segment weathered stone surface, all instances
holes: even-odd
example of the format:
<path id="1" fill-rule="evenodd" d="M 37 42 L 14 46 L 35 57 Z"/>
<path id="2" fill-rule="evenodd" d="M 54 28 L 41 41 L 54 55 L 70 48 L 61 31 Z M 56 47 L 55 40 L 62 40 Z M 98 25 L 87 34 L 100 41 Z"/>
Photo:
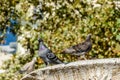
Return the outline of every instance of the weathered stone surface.
<path id="1" fill-rule="evenodd" d="M 88 60 L 84 60 L 73 62 L 70 63 L 65 65 L 65 64 L 56 65 L 43 68 L 37 70 L 32 72 L 29 74 L 23 77 L 21 80 L 120 80 L 120 59 L 118 58 L 114 58 L 110 59 L 104 59 Z"/>

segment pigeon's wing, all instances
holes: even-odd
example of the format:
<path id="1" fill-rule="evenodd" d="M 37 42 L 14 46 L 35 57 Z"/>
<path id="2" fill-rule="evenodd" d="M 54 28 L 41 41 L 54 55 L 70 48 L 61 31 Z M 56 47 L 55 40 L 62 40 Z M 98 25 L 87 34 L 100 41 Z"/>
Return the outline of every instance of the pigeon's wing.
<path id="1" fill-rule="evenodd" d="M 47 54 L 47 56 L 50 61 L 51 62 L 55 64 L 59 64 L 63 63 L 53 52 L 52 54 L 52 50 L 51 52 Z"/>
<path id="2" fill-rule="evenodd" d="M 53 54 L 51 50 L 48 54 L 47 52 L 47 58 L 52 60 L 56 60 L 57 57 L 56 56 L 54 53 Z"/>
<path id="3" fill-rule="evenodd" d="M 77 51 L 81 52 L 84 52 L 89 51 L 87 50 L 91 48 L 91 42 L 84 42 L 82 43 L 77 45 L 77 46 L 79 50 Z"/>

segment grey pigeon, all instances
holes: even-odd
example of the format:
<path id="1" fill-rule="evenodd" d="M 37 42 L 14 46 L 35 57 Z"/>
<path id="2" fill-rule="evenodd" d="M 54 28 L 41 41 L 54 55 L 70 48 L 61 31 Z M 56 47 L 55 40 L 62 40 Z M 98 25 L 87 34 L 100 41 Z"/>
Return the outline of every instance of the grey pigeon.
<path id="1" fill-rule="evenodd" d="M 67 53 L 73 55 L 81 56 L 82 55 L 84 59 L 86 59 L 85 56 L 85 54 L 89 52 L 92 48 L 91 35 L 92 34 L 88 34 L 88 35 L 85 41 L 76 45 L 70 47 L 62 51 L 64 52 L 61 53 Z"/>
<path id="2" fill-rule="evenodd" d="M 25 64 L 19 71 L 20 74 L 27 73 L 29 73 L 35 69 L 35 63 L 37 59 L 35 58 L 37 57 L 34 57 L 31 62 Z"/>
<path id="3" fill-rule="evenodd" d="M 40 58 L 44 61 L 45 65 L 47 66 L 51 64 L 59 64 L 63 63 L 51 50 L 47 48 L 47 47 L 43 42 L 43 40 L 39 38 L 38 42 L 39 40 L 39 50 L 38 54 Z"/>

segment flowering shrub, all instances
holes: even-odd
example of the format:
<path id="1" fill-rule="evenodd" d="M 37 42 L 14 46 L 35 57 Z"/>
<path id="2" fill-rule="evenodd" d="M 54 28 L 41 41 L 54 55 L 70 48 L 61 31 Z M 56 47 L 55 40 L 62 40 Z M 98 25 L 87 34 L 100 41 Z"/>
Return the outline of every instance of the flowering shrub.
<path id="1" fill-rule="evenodd" d="M 28 46 L 28 42 L 30 45 L 30 49 L 32 49 L 31 53 L 35 54 L 33 56 L 37 54 L 38 50 L 38 40 L 37 42 L 38 37 L 41 37 L 44 41 L 47 46 L 61 59 L 66 62 L 73 61 L 77 60 L 76 56 L 73 56 L 65 54 L 60 54 L 64 48 L 80 43 L 86 39 L 84 38 L 88 35 L 86 34 L 92 33 L 92 44 L 93 42 L 92 50 L 85 56 L 89 59 L 98 58 L 103 58 L 120 57 L 120 44 L 119 46 L 120 38 L 120 32 L 119 34 L 120 28 L 120 15 L 119 10 L 114 9 L 116 7 L 113 1 L 103 0 L 93 1 L 95 0 L 78 0 L 50 1 L 42 1 L 40 2 L 36 0 L 25 0 L 27 1 L 21 0 L 13 0 L 9 1 L 5 0 L 1 0 L 0 3 L 0 19 L 1 17 L 0 24 L 0 30 L 3 31 L 3 35 L 5 32 L 6 25 L 10 25 L 9 18 L 11 17 L 10 15 L 12 10 L 14 10 L 14 14 L 13 18 L 17 19 L 19 24 L 15 27 L 14 26 L 14 31 L 18 36 L 22 36 L 22 39 L 18 39 L 18 40 L 26 49 Z M 9 68 L 11 72 L 5 76 L 5 74 L 2 74 L 0 78 L 3 79 L 4 76 L 4 80 L 15 79 L 14 72 L 15 72 L 24 64 L 30 59 L 33 58 L 28 56 L 26 59 L 22 56 L 19 60 L 17 56 L 16 58 L 17 54 L 16 55 L 13 60 L 8 61 L 5 63 L 3 68 L 5 69 Z M 36 68 L 39 68 L 38 67 L 42 62 L 40 59 L 37 66 L 36 64 Z M 20 78 L 22 77 L 20 76 L 16 76 Z M 13 66 L 14 64 L 14 67 L 10 67 Z"/>

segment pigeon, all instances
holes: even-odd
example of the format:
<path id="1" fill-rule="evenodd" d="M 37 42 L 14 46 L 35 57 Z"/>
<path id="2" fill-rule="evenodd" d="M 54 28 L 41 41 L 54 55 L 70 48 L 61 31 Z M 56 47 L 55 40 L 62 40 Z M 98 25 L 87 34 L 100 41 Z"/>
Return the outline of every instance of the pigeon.
<path id="1" fill-rule="evenodd" d="M 49 49 L 48 48 L 43 42 L 43 40 L 39 38 L 38 40 L 39 42 L 39 50 L 38 54 L 40 58 L 44 61 L 45 65 L 47 66 L 51 64 L 62 64 L 63 63 L 53 52 Z"/>
<path id="2" fill-rule="evenodd" d="M 29 73 L 35 69 L 35 63 L 37 59 L 36 58 L 35 56 L 32 60 L 33 61 L 29 61 L 31 62 L 25 64 L 19 71 L 20 74 L 27 73 Z"/>
<path id="3" fill-rule="evenodd" d="M 89 52 L 92 48 L 92 43 L 90 39 L 91 39 L 91 34 L 88 34 L 88 35 L 85 41 L 76 45 L 70 47 L 62 51 L 61 53 L 67 53 L 72 55 L 81 56 L 85 59 L 86 59 L 85 56 L 85 54 Z"/>

